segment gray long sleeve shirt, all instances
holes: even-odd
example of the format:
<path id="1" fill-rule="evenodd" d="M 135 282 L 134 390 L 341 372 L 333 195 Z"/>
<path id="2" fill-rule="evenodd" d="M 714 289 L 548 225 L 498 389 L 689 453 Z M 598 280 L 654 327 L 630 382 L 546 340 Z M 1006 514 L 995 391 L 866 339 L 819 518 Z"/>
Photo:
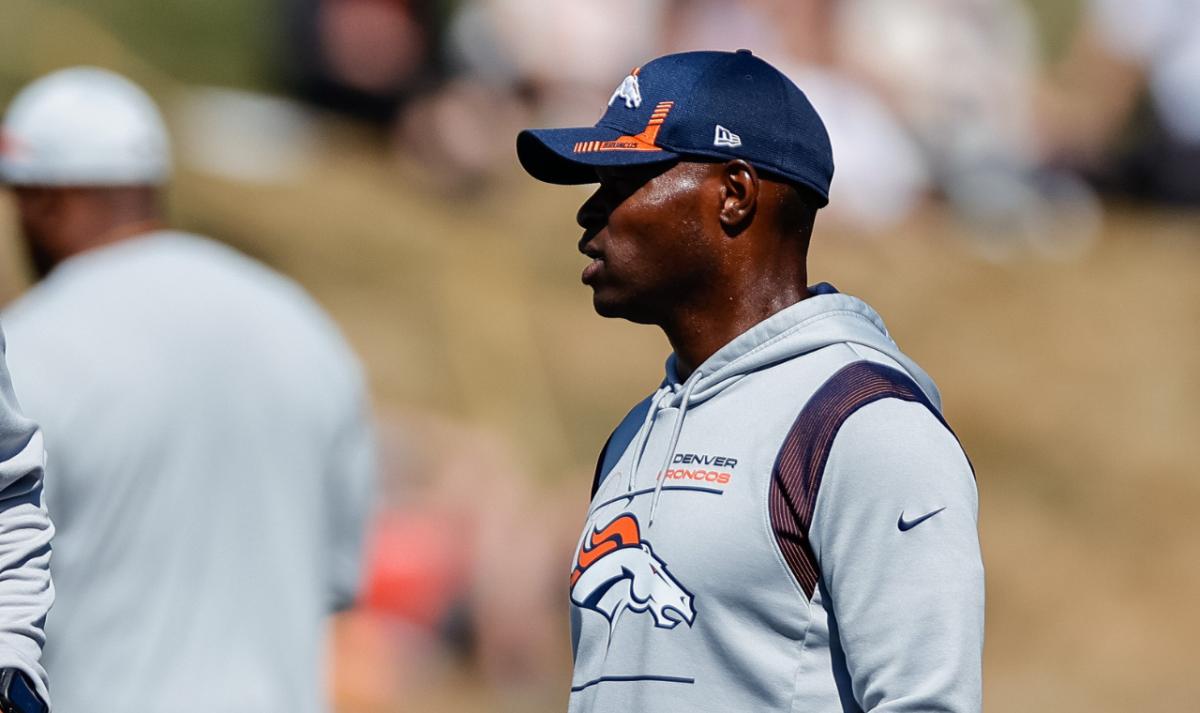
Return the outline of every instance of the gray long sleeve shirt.
<path id="1" fill-rule="evenodd" d="M 104 710 L 108 713 L 318 713 L 327 708 L 324 683 L 328 614 L 352 602 L 358 590 L 363 536 L 372 488 L 372 443 L 364 383 L 356 360 L 328 316 L 293 282 L 228 248 L 196 236 L 162 231 L 84 253 L 66 261 L 4 313 L 10 359 L 21 404 L 46 430 L 46 502 L 58 528 L 52 569 L 59 599 L 48 620 L 45 659 L 58 713 Z"/>
<path id="2" fill-rule="evenodd" d="M 39 661 L 45 639 L 43 627 L 54 596 L 49 570 L 50 542 L 55 532 L 43 503 L 42 484 L 45 457 L 42 435 L 36 423 L 22 414 L 13 390 L 5 359 L 5 336 L 0 332 L 0 668 L 18 668 L 32 680 L 44 700 L 48 700 L 46 675 Z"/>

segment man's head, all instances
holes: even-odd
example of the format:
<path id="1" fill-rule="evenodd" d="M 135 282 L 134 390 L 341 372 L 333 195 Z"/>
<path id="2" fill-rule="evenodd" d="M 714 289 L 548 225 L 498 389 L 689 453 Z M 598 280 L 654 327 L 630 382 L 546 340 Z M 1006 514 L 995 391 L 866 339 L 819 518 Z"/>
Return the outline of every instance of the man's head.
<path id="1" fill-rule="evenodd" d="M 142 231 L 160 219 L 158 193 L 170 175 L 169 143 L 165 127 L 152 101 L 141 89 L 121 76 L 97 68 L 81 67 L 55 72 L 30 84 L 13 99 L 0 126 L 0 182 L 13 189 L 22 232 L 37 274 L 44 275 L 58 263 L 74 254 Z"/>
<path id="2" fill-rule="evenodd" d="M 712 307 L 759 276 L 765 281 L 783 268 L 786 273 L 802 272 L 819 197 L 802 187 L 764 175 L 747 162 L 739 159 L 727 161 L 681 161 L 630 168 L 598 168 L 599 187 L 578 211 L 577 221 L 584 230 L 578 249 L 593 260 L 584 270 L 583 281 L 593 288 L 594 307 L 601 316 L 625 318 L 640 323 L 665 325 L 680 308 L 702 310 Z"/>
<path id="3" fill-rule="evenodd" d="M 692 52 L 659 58 L 626 76 L 612 96 L 607 111 L 594 128 L 526 130 L 517 139 L 520 162 L 535 178 L 555 184 L 600 183 L 597 192 L 579 209 L 578 221 L 585 231 L 578 247 L 595 260 L 585 271 L 583 280 L 594 288 L 594 304 L 599 314 L 664 325 L 682 308 L 718 308 L 710 302 L 741 298 L 755 283 L 804 278 L 804 260 L 816 210 L 826 204 L 833 170 L 831 147 L 823 123 L 801 91 L 775 68 L 743 50 L 736 52 Z"/>

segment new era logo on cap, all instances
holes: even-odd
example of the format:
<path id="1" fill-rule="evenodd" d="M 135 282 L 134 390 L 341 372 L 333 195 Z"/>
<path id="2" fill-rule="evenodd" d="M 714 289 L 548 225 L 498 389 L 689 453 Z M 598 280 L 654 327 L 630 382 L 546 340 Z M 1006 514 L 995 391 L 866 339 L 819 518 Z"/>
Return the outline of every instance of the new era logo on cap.
<path id="1" fill-rule="evenodd" d="M 715 134 L 713 146 L 737 147 L 741 146 L 742 142 L 740 137 L 728 129 L 718 124 L 715 127 Z"/>

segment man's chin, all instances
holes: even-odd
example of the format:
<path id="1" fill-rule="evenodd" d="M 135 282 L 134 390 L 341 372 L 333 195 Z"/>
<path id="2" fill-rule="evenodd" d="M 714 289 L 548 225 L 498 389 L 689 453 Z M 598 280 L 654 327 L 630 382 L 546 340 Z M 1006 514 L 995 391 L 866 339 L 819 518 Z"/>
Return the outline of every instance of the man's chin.
<path id="1" fill-rule="evenodd" d="M 624 319 L 639 324 L 653 324 L 657 323 L 646 310 L 642 309 L 626 300 L 622 300 L 604 294 L 600 291 L 596 291 L 593 296 L 593 308 L 600 317 Z"/>
<path id="2" fill-rule="evenodd" d="M 607 318 L 622 318 L 624 315 L 619 306 L 593 297 L 593 306 L 595 311 L 599 316 Z"/>

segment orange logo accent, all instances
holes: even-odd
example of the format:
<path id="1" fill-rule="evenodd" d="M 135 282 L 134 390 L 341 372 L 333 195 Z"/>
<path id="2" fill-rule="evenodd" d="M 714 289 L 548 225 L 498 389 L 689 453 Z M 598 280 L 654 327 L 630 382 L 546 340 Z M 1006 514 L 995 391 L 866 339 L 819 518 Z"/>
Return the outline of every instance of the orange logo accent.
<path id="1" fill-rule="evenodd" d="M 674 105 L 674 101 L 665 101 L 657 104 L 644 130 L 638 134 L 633 136 L 625 135 L 610 141 L 591 141 L 577 142 L 572 150 L 576 153 L 585 153 L 601 151 L 663 151 L 655 143 L 661 126 Z"/>
<path id="2" fill-rule="evenodd" d="M 632 516 L 623 515 L 598 532 L 593 532 L 589 542 L 585 541 L 579 552 L 576 565 L 570 579 L 573 586 L 586 569 L 603 556 L 621 547 L 638 546 L 641 542 L 639 525 Z"/>
<path id="3" fill-rule="evenodd" d="M 693 470 L 683 469 L 668 469 L 665 474 L 666 479 L 702 481 L 722 485 L 728 484 L 733 477 L 733 473 L 702 469 Z"/>

